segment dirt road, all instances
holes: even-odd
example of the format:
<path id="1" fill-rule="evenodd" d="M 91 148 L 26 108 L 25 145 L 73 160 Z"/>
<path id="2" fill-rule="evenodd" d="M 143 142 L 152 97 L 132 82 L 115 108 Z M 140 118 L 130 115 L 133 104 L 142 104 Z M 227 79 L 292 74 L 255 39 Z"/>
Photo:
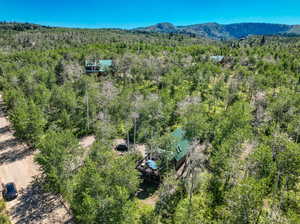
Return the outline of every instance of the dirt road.
<path id="1" fill-rule="evenodd" d="M 71 215 L 68 208 L 64 206 L 63 202 L 60 196 L 44 192 L 41 186 L 42 182 L 40 175 L 39 166 L 34 161 L 34 155 L 36 151 L 20 141 L 13 136 L 13 133 L 10 129 L 10 124 L 4 112 L 4 107 L 2 97 L 0 94 L 0 179 L 2 183 L 14 182 L 19 190 L 19 194 L 18 198 L 7 203 L 7 206 L 12 222 L 16 224 L 52 224 L 73 223 Z M 89 147 L 93 142 L 95 138 L 87 137 L 80 143 L 84 147 Z"/>

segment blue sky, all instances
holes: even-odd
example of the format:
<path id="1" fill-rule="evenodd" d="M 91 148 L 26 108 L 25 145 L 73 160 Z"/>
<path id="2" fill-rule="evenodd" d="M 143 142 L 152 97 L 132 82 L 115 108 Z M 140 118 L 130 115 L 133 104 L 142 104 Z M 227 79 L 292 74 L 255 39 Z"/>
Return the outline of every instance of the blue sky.
<path id="1" fill-rule="evenodd" d="M 216 22 L 224 24 L 240 22 L 264 22 L 294 24 L 300 24 L 300 0 L 197 0 L 122 0 L 108 0 L 104 1 L 100 0 L 0 0 L 0 21 L 7 21 L 30 22 L 34 23 L 55 26 L 100 28 L 104 27 L 125 28 L 131 28 L 150 25 L 160 22 L 170 22 L 177 25 L 183 25 L 210 22 Z"/>

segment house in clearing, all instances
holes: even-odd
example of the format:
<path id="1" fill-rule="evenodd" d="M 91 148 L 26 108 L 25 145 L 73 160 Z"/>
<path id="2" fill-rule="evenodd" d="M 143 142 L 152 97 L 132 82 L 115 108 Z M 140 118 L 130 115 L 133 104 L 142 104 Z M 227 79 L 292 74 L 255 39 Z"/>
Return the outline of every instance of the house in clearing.
<path id="1" fill-rule="evenodd" d="M 87 60 L 86 59 L 85 64 L 86 73 L 95 73 L 106 72 L 112 67 L 113 63 L 113 61 L 111 60 Z"/>

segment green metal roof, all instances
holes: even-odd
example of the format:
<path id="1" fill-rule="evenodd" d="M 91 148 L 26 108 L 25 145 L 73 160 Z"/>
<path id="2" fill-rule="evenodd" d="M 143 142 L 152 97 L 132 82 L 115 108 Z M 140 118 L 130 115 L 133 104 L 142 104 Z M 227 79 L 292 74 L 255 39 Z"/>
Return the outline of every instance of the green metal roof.
<path id="1" fill-rule="evenodd" d="M 108 68 L 112 66 L 112 60 L 99 60 L 100 70 L 100 71 L 104 71 L 103 72 L 108 69 Z"/>
<path id="2" fill-rule="evenodd" d="M 177 128 L 171 135 L 176 138 L 176 145 L 175 143 L 176 150 L 174 158 L 177 161 L 181 160 L 184 156 L 186 156 L 190 149 L 190 142 L 185 137 L 185 131 L 180 128 Z"/>
<path id="3" fill-rule="evenodd" d="M 98 60 L 94 61 L 90 60 L 86 60 L 85 65 L 87 71 L 90 72 L 104 72 L 106 71 L 112 66 L 113 62 L 112 60 Z M 90 67 L 94 67 L 95 68 L 90 68 Z"/>

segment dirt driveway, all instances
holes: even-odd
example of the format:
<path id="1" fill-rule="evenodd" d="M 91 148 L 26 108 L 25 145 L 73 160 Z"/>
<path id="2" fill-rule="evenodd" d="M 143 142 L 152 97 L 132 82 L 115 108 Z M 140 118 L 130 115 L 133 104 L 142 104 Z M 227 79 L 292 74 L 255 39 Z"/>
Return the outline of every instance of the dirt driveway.
<path id="1" fill-rule="evenodd" d="M 4 107 L 2 97 L 0 94 L 0 179 L 2 183 L 14 182 L 19 190 L 19 194 L 18 198 L 7 203 L 7 206 L 12 222 L 18 224 L 52 224 L 73 223 L 71 215 L 68 208 L 64 205 L 60 196 L 44 192 L 41 186 L 42 182 L 38 165 L 34 161 L 34 155 L 36 151 L 18 140 L 13 135 L 13 133 L 10 129 L 10 124 L 4 113 Z M 92 138 L 85 138 L 82 144 L 85 147 L 89 147 L 94 139 Z"/>

